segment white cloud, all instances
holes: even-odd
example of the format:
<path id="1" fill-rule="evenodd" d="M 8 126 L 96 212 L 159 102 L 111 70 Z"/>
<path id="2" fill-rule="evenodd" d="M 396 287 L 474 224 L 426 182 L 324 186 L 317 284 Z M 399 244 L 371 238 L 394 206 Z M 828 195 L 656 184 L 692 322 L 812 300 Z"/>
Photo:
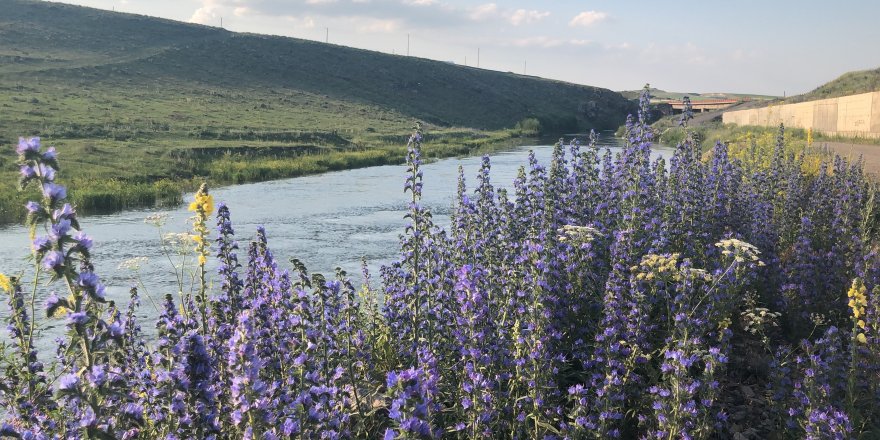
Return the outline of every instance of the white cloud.
<path id="1" fill-rule="evenodd" d="M 519 9 L 511 14 L 508 18 L 511 24 L 517 26 L 521 24 L 528 24 L 542 19 L 550 15 L 550 11 L 543 11 Z"/>
<path id="2" fill-rule="evenodd" d="M 576 16 L 569 22 L 569 26 L 575 27 L 576 26 L 587 27 L 605 20 L 608 18 L 608 14 L 604 12 L 594 11 L 586 11 L 582 12 Z"/>
<path id="3" fill-rule="evenodd" d="M 336 0 L 306 0 L 306 4 L 313 5 L 330 4 L 335 3 L 338 1 Z"/>
<path id="4" fill-rule="evenodd" d="M 408 5 L 421 6 L 430 6 L 435 4 L 438 2 L 435 0 L 403 0 L 403 3 Z"/>
<path id="5" fill-rule="evenodd" d="M 237 7 L 233 10 L 233 14 L 238 17 L 242 17 L 250 14 L 254 11 L 250 8 L 248 7 Z"/>
<path id="6" fill-rule="evenodd" d="M 389 33 L 397 31 L 400 27 L 398 22 L 394 20 L 361 19 L 358 19 L 359 24 L 355 27 L 359 32 L 378 33 Z"/>
<path id="7" fill-rule="evenodd" d="M 301 28 L 306 29 L 313 29 L 316 25 L 314 18 L 308 17 L 300 18 L 292 16 L 283 16 L 283 18 L 286 22 L 291 23 L 293 27 Z"/>
<path id="8" fill-rule="evenodd" d="M 607 50 L 613 51 L 614 50 L 628 50 L 632 48 L 634 46 L 628 42 L 622 42 L 624 43 L 616 44 L 607 44 L 603 47 Z"/>
<path id="9" fill-rule="evenodd" d="M 189 21 L 193 23 L 215 25 L 219 19 L 218 11 L 220 7 L 218 0 L 202 0 L 202 6 L 196 10 L 190 18 Z"/>
<path id="10" fill-rule="evenodd" d="M 482 20 L 496 16 L 499 14 L 498 6 L 494 3 L 483 4 L 472 9 L 469 15 L 472 20 Z"/>
<path id="11" fill-rule="evenodd" d="M 704 49 L 690 42 L 683 44 L 658 44 L 651 42 L 645 48 L 641 50 L 639 56 L 641 61 L 652 64 L 673 65 L 710 66 L 717 64 L 715 58 L 708 52 Z"/>
<path id="12" fill-rule="evenodd" d="M 585 46 L 593 43 L 589 40 L 556 38 L 545 36 L 538 36 L 513 40 L 511 44 L 517 47 L 530 47 L 551 48 L 563 46 Z"/>

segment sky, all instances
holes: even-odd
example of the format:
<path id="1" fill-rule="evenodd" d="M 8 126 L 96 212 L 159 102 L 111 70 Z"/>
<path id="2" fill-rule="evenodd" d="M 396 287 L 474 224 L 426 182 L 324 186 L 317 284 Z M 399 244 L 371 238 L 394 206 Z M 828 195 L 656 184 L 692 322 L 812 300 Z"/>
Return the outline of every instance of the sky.
<path id="1" fill-rule="evenodd" d="M 295 37 L 401 55 L 407 55 L 474 66 L 482 68 L 526 74 L 618 90 L 636 90 L 647 84 L 668 91 L 699 93 L 721 92 L 790 95 L 807 92 L 846 72 L 880 67 L 880 25 L 880 0 L 819 1 L 815 0 L 694 0 L 690 1 L 622 0 L 594 1 L 547 0 L 541 1 L 381 0 L 64 0 L 68 3 L 214 26 L 222 26 L 228 30 Z"/>

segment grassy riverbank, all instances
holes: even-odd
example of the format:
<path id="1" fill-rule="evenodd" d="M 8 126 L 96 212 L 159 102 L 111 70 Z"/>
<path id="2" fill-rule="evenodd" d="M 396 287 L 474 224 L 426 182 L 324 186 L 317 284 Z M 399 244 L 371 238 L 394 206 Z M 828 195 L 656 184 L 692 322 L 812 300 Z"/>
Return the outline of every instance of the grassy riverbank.
<path id="1" fill-rule="evenodd" d="M 27 194 L 20 193 L 13 183 L 18 172 L 14 148 L 18 136 L 40 136 L 45 146 L 55 146 L 65 164 L 59 178 L 72 186 L 71 200 L 81 212 L 102 212 L 180 202 L 182 192 L 194 190 L 200 182 L 208 180 L 212 186 L 298 176 L 336 170 L 402 162 L 406 143 L 415 118 L 398 110 L 357 100 L 346 100 L 284 87 L 272 88 L 243 85 L 213 85 L 166 77 L 135 82 L 112 74 L 98 79 L 56 78 L 47 72 L 26 76 L 14 74 L 0 76 L 0 147 L 0 214 L 0 224 L 19 223 L 23 218 Z M 532 129 L 484 130 L 427 123 L 426 154 L 442 158 L 523 141 L 521 137 L 537 134 Z"/>
<path id="2" fill-rule="evenodd" d="M 44 139 L 44 145 L 55 145 L 67 165 L 61 172 L 60 179 L 70 184 L 72 203 L 83 213 L 111 212 L 121 209 L 180 203 L 183 191 L 192 191 L 204 180 L 212 186 L 279 179 L 361 167 L 403 163 L 407 134 L 403 133 L 394 135 L 375 135 L 339 146 L 284 142 L 252 141 L 243 146 L 241 141 L 197 141 L 188 146 L 176 146 L 171 140 L 152 146 L 140 145 L 143 141 L 77 140 L 65 139 L 58 142 Z M 439 158 L 478 153 L 531 142 L 530 133 L 513 130 L 486 132 L 467 130 L 440 130 L 426 135 L 425 152 L 426 158 Z M 21 222 L 25 214 L 24 205 L 32 194 L 21 192 L 12 183 L 16 170 L 13 161 L 5 157 L 15 149 L 10 146 L 3 152 L 2 166 L 5 183 L 0 186 L 0 225 Z"/>

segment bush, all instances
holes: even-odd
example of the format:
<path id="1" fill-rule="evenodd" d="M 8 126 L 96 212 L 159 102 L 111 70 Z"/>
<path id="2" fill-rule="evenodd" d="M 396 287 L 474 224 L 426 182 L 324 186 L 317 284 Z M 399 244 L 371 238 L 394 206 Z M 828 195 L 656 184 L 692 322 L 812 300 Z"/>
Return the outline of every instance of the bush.
<path id="1" fill-rule="evenodd" d="M 873 189 L 858 166 L 837 157 L 813 173 L 804 172 L 804 156 L 786 155 L 784 141 L 777 142 L 768 163 L 735 161 L 724 144 L 716 144 L 704 161 L 693 142 L 683 142 L 669 161 L 650 161 L 650 129 L 642 121 L 629 125 L 628 144 L 616 155 L 576 144 L 556 146 L 548 168 L 531 156 L 510 191 L 493 187 L 489 157 L 484 158 L 472 194 L 461 181 L 449 230 L 438 229 L 422 204 L 421 133 L 415 132 L 408 146 L 404 190 L 412 197 L 399 259 L 381 270 L 382 288 L 373 289 L 368 272 L 359 290 L 341 270 L 331 280 L 309 272 L 298 259 L 287 270 L 275 259 L 261 227 L 240 264 L 228 206 L 218 205 L 213 235 L 207 224 L 215 206 L 204 185 L 195 196 L 193 231 L 184 244 L 194 251 L 193 286 L 179 285 L 180 297 L 165 296 L 156 339 L 144 338 L 137 320 L 138 290 L 125 310 L 107 301 L 90 259 L 91 239 L 83 233 L 63 187 L 53 182 L 54 155 L 46 156 L 32 140 L 20 146 L 21 164 L 41 173 L 24 173 L 25 183 L 42 188 L 42 200 L 29 204 L 28 225 L 47 234 L 33 239 L 35 261 L 70 297 L 49 296 L 45 312 L 65 319 L 69 335 L 59 343 L 60 361 L 50 369 L 60 377 L 54 382 L 33 349 L 34 327 L 21 279 L 0 277 L 0 287 L 9 291 L 9 345 L 3 348 L 0 400 L 4 410 L 3 436 L 169 437 L 298 438 L 732 438 L 748 425 L 759 438 L 868 438 L 877 428 L 880 379 L 880 264 L 867 228 L 874 207 Z M 330 168 L 386 158 L 353 153 L 273 163 L 252 171 L 224 161 L 220 172 L 267 173 Z M 212 277 L 206 270 L 208 256 L 216 256 L 217 273 Z"/>

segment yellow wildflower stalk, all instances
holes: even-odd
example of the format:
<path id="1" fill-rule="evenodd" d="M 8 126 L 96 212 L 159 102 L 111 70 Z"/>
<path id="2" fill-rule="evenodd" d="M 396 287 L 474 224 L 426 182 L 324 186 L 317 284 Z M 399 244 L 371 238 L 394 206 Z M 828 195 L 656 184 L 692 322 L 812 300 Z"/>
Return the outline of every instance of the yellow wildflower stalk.
<path id="1" fill-rule="evenodd" d="M 207 226 L 208 216 L 213 213 L 213 198 L 208 192 L 207 185 L 203 183 L 195 195 L 195 199 L 189 206 L 189 210 L 195 213 L 193 220 L 193 234 L 191 238 L 195 244 L 195 249 L 199 265 L 200 281 L 199 291 L 197 301 L 201 312 L 203 329 L 206 329 L 207 321 L 206 278 L 206 272 L 205 267 L 209 250 L 208 239 L 209 232 Z"/>
<path id="2" fill-rule="evenodd" d="M 867 304 L 867 290 L 863 282 L 859 278 L 855 278 L 852 283 L 851 287 L 847 293 L 849 300 L 848 304 L 852 312 L 852 320 L 854 325 L 853 330 L 854 338 L 859 342 L 863 344 L 867 342 L 866 335 L 862 332 L 865 330 L 866 324 L 863 318 L 865 317 Z"/>
<path id="3" fill-rule="evenodd" d="M 11 291 L 12 287 L 10 278 L 7 275 L 0 273 L 0 289 L 1 289 L 7 293 Z"/>

